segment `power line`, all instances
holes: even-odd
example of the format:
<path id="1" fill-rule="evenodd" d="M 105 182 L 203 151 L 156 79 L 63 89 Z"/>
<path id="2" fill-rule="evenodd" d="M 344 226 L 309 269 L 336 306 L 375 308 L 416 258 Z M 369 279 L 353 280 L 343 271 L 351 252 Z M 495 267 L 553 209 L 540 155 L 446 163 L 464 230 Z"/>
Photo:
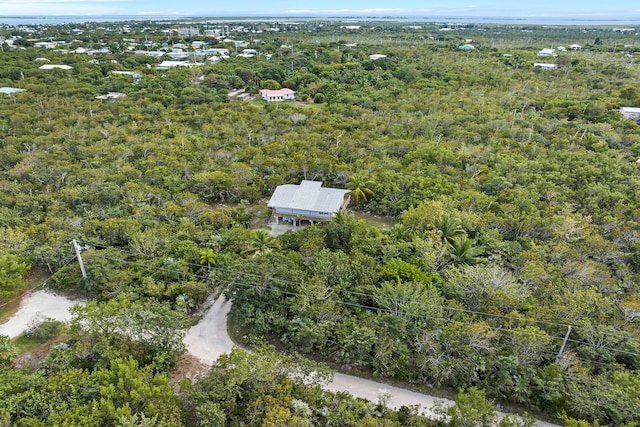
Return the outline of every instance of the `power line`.
<path id="1" fill-rule="evenodd" d="M 482 316 L 499 319 L 509 320 L 517 322 L 524 322 L 532 324 L 538 324 L 550 326 L 560 327 L 564 330 L 570 327 L 574 330 L 580 330 L 581 326 L 567 324 L 563 323 L 539 320 L 528 318 L 522 318 L 493 313 L 489 313 L 456 307 L 448 306 L 444 306 L 444 309 L 467 314 Z M 248 276 L 280 282 L 281 283 L 297 286 L 300 284 L 286 279 L 275 277 L 269 277 L 262 275 L 224 268 L 212 266 L 210 270 L 234 274 L 240 274 Z M 111 248 L 123 253 L 138 257 L 141 255 L 118 248 L 105 246 L 91 243 L 83 243 L 106 249 Z M 372 299 L 372 295 L 360 292 L 352 291 L 345 289 L 339 289 L 339 292 L 346 294 L 357 296 L 363 296 Z M 615 336 L 621 338 L 629 338 L 628 336 L 610 332 L 601 332 L 602 335 L 609 336 Z M 183 264 L 203 268 L 202 264 L 193 263 L 186 261 L 182 261 Z M 197 276 L 207 280 L 208 277 Z M 555 338 L 564 340 L 564 337 L 557 337 Z M 433 304 L 432 307 L 441 307 Z"/>
<path id="2" fill-rule="evenodd" d="M 255 298 L 245 297 L 244 300 L 258 302 L 270 306 L 278 307 L 288 309 L 291 307 L 271 301 L 266 301 Z M 594 360 L 589 360 L 582 358 L 578 357 L 572 354 L 572 358 L 583 362 L 589 364 L 593 364 L 608 367 L 612 366 L 608 363 Z M 541 355 L 549 355 L 548 359 L 553 359 L 557 357 L 557 353 L 552 351 L 544 350 L 536 350 L 531 353 Z M 472 324 L 469 322 L 464 322 L 453 320 L 449 320 L 449 322 L 467 325 Z M 345 346 L 337 342 L 332 342 L 334 346 L 345 349 Z M 514 332 L 514 331 L 502 328 L 502 330 L 506 330 Z M 346 316 L 341 316 L 342 319 Z"/>
<path id="3" fill-rule="evenodd" d="M 269 291 L 287 295 L 314 299 L 318 301 L 328 302 L 340 305 L 354 307 L 372 311 L 383 312 L 391 314 L 396 314 L 388 309 L 360 304 L 346 301 L 319 297 L 270 287 Z M 597 347 L 590 343 L 558 336 L 546 334 L 542 334 L 530 331 L 526 331 L 527 334 L 562 341 L 566 340 L 572 343 L 586 345 L 595 348 L 601 348 L 609 351 L 631 355 L 640 357 L 639 353 L 605 347 Z M 421 318 L 427 320 L 441 320 L 443 321 L 471 325 L 475 322 L 464 322 L 453 320 L 449 318 L 429 316 L 412 313 L 407 313 L 405 317 Z M 147 265 L 142 268 L 176 273 L 181 275 L 185 273 L 204 280 L 210 280 L 209 276 L 198 275 L 192 272 L 187 272 L 154 266 Z M 256 289 L 260 286 L 253 284 L 239 283 L 234 280 L 216 278 L 216 280 L 227 285 L 243 286 Z M 220 271 L 225 271 L 234 273 L 240 276 L 245 275 L 271 281 L 277 280 L 275 278 L 225 269 L 217 269 Z M 96 252 L 94 254 L 109 260 L 129 264 L 137 264 L 137 261 L 131 261 L 114 258 Z M 516 330 L 492 325 L 488 326 L 495 330 L 505 331 L 513 333 Z M 443 306 L 441 307 L 446 310 L 453 307 Z M 369 294 L 355 293 L 362 295 L 372 297 Z M 269 305 L 269 301 L 259 300 Z M 282 282 L 289 283 L 293 282 L 283 280 Z M 437 305 L 426 305 L 437 307 Z M 522 320 L 515 318 L 511 318 L 515 320 Z M 420 308 L 425 308 L 419 305 Z"/>

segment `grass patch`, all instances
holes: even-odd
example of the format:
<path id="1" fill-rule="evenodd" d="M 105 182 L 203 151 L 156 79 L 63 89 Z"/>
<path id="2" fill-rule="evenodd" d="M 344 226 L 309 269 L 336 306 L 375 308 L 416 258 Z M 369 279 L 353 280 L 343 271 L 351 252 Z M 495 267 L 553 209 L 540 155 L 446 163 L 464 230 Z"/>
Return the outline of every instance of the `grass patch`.
<path id="1" fill-rule="evenodd" d="M 15 349 L 19 359 L 27 359 L 31 361 L 38 361 L 44 359 L 49 353 L 53 346 L 68 339 L 67 327 L 64 323 L 54 320 L 45 320 L 34 326 L 24 333 L 13 339 L 11 343 Z"/>
<path id="2" fill-rule="evenodd" d="M 0 323 L 6 322 L 18 309 L 21 302 L 21 297 L 22 296 L 7 300 L 0 305 Z"/>
<path id="3" fill-rule="evenodd" d="M 251 349 L 250 331 L 246 329 L 242 328 L 233 321 L 231 316 L 227 316 L 227 330 L 230 337 L 234 344 L 244 349 Z"/>
<path id="4" fill-rule="evenodd" d="M 18 354 L 23 354 L 27 352 L 32 352 L 38 349 L 47 343 L 49 341 L 46 339 L 28 337 L 22 333 L 21 335 L 12 340 L 12 344 Z"/>
<path id="5" fill-rule="evenodd" d="M 366 213 L 359 211 L 351 211 L 356 219 L 364 221 L 366 225 L 374 227 L 389 228 L 400 222 L 397 218 L 385 216 L 379 216 Z"/>

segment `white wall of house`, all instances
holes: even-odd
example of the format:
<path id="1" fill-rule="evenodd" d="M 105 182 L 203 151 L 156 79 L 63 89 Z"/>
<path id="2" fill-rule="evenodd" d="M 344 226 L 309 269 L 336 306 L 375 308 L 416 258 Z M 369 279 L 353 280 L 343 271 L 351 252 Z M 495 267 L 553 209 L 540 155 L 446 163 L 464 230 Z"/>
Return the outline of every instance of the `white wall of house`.
<path id="1" fill-rule="evenodd" d="M 271 95 L 263 94 L 263 99 L 267 101 L 268 102 L 274 102 L 286 100 L 295 100 L 295 94 L 274 95 Z"/>
<path id="2" fill-rule="evenodd" d="M 275 208 L 274 213 L 275 215 L 296 217 L 294 216 L 312 217 L 320 219 L 329 219 L 335 216 L 335 213 L 327 212 L 323 212 L 303 210 L 293 209 Z"/>

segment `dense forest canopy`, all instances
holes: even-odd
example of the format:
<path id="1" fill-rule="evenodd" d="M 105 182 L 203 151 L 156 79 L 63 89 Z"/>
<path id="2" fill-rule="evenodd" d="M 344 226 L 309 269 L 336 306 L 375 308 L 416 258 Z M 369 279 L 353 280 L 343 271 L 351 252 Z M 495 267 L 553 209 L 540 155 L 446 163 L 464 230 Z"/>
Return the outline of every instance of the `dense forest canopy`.
<path id="1" fill-rule="evenodd" d="M 225 395 L 218 385 L 245 374 L 219 369 L 189 391 L 175 393 L 165 376 L 175 368 L 184 349 L 180 340 L 189 316 L 216 288 L 233 300 L 232 319 L 256 343 L 267 339 L 289 350 L 422 386 L 483 389 L 488 397 L 520 404 L 528 409 L 596 423 L 632 426 L 640 410 L 640 196 L 640 125 L 617 111 L 621 107 L 640 107 L 638 33 L 616 28 L 374 22 L 361 22 L 357 30 L 337 21 L 267 24 L 229 24 L 222 31 L 259 52 L 253 57 L 236 56 L 242 47 L 206 31 L 220 25 L 195 21 L 186 23 L 69 24 L 32 29 L 4 27 L 0 67 L 0 86 L 26 89 L 0 99 L 0 298 L 10 300 L 24 288 L 28 269 L 48 268 L 53 286 L 85 294 L 94 301 L 77 311 L 66 342 L 55 347 L 34 373 L 12 369 L 10 343 L 3 341 L 0 359 L 7 382 L 0 386 L 0 419 L 20 425 L 54 425 L 66 416 L 78 423 L 120 422 L 124 425 L 206 425 L 203 419 L 241 423 L 240 404 L 252 406 L 250 423 L 331 424 L 311 417 L 309 406 L 331 405 L 289 378 L 272 379 L 277 389 L 258 403 L 265 384 L 251 382 L 252 398 Z M 307 179 L 352 191 L 352 213 L 340 213 L 334 220 L 275 237 L 255 229 L 267 227 L 266 201 L 278 185 Z M 193 40 L 231 51 L 228 58 L 192 67 L 155 68 L 163 60 L 143 51 L 179 49 L 196 57 Z M 295 89 L 297 101 L 274 103 L 230 99 L 228 92 L 241 89 L 252 95 L 266 87 Z M 145 398 L 128 404 L 110 385 L 118 376 L 132 380 Z M 75 237 L 83 245 L 88 278 L 83 280 L 68 242 Z M 66 410 L 47 411 L 46 390 L 53 390 Z M 334 400 L 332 408 L 375 416 L 375 407 L 346 408 Z M 52 50 L 37 46 L 38 41 L 66 41 Z M 538 58 L 542 48 L 556 48 L 556 57 Z M 553 71 L 533 67 L 536 61 L 557 64 Z M 69 65 L 71 69 L 40 69 L 43 63 Z M 109 92 L 125 94 L 117 99 L 95 99 Z M 170 410 L 158 411 L 158 401 L 171 402 Z M 295 411 L 277 401 L 298 401 Z M 111 71 L 136 71 L 140 79 Z M 361 425 L 341 418 L 334 425 Z M 177 26 L 194 29 L 180 36 Z M 226 366 L 238 366 L 235 353 Z"/>

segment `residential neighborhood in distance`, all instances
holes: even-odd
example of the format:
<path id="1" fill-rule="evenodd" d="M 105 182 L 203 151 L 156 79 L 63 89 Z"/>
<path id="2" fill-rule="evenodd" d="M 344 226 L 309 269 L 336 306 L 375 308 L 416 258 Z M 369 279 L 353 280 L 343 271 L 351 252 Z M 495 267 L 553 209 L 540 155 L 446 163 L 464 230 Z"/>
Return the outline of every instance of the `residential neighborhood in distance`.
<path id="1" fill-rule="evenodd" d="M 278 16 L 232 16 L 125 15 L 70 17 L 44 11 L 67 10 L 67 2 L 43 2 L 40 17 L 18 16 L 13 1 L 0 25 L 0 424 L 22 426 L 463 426 L 634 426 L 640 412 L 640 197 L 640 30 L 624 16 L 613 21 L 525 17 L 429 16 L 404 13 L 400 3 L 392 10 L 293 13 Z M 77 2 L 72 7 L 120 8 L 120 2 Z M 608 14 L 627 8 L 614 3 L 607 4 Z M 583 3 L 581 14 L 596 6 Z"/>

